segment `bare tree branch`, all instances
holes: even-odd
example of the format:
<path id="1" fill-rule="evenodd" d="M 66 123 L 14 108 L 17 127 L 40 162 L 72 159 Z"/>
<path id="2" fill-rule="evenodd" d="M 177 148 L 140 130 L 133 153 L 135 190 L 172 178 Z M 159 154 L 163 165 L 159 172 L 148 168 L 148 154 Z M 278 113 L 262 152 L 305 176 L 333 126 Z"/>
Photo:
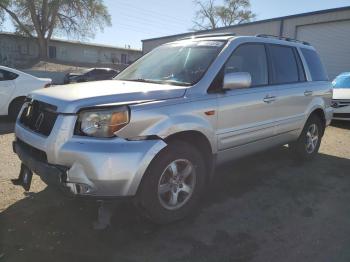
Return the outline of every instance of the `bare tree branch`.
<path id="1" fill-rule="evenodd" d="M 204 29 L 213 29 L 224 26 L 228 26 L 242 23 L 251 21 L 257 16 L 250 11 L 250 0 L 224 0 L 224 5 L 215 5 L 215 0 L 194 0 L 194 3 L 198 6 L 198 10 L 193 21 L 194 27 L 193 29 L 197 30 Z"/>
<path id="2" fill-rule="evenodd" d="M 49 41 L 53 35 L 65 35 L 77 38 L 93 37 L 97 29 L 103 30 L 103 27 L 111 25 L 111 19 L 107 9 L 102 0 L 0 0 L 0 22 L 5 11 L 10 16 L 17 31 L 25 35 L 33 37 L 37 37 L 41 52 L 41 56 L 47 56 L 47 46 Z"/>
<path id="3" fill-rule="evenodd" d="M 36 12 L 36 8 L 34 2 L 34 0 L 28 0 L 26 1 L 28 6 L 27 6 L 29 10 L 31 18 L 32 21 L 37 35 L 38 37 L 42 37 L 42 33 L 40 24 L 39 19 L 39 18 Z"/>
<path id="4" fill-rule="evenodd" d="M 10 16 L 17 24 L 28 36 L 33 37 L 33 36 L 29 29 L 22 23 L 14 12 L 7 8 L 7 6 L 6 6 L 1 3 L 0 4 L 0 8 L 4 10 L 6 13 L 10 15 Z"/>

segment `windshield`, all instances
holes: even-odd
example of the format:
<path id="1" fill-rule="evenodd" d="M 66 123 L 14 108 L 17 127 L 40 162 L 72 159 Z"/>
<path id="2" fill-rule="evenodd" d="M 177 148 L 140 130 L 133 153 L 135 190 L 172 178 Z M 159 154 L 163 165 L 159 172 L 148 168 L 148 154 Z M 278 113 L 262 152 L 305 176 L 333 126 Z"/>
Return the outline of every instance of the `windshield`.
<path id="1" fill-rule="evenodd" d="M 336 88 L 349 88 L 350 90 L 350 73 L 344 73 L 335 78 L 335 79 L 332 83 L 333 87 Z"/>
<path id="2" fill-rule="evenodd" d="M 161 46 L 155 49 L 134 63 L 118 75 L 115 79 L 119 80 L 158 83 L 163 83 L 177 85 L 189 86 L 195 84 L 201 79 L 208 68 L 225 44 L 225 41 L 185 41 Z"/>

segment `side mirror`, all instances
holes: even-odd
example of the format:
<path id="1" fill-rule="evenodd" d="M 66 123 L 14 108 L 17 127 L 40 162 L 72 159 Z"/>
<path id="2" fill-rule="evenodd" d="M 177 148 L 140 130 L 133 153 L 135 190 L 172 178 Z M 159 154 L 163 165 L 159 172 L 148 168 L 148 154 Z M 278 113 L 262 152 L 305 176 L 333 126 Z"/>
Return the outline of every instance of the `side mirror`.
<path id="1" fill-rule="evenodd" d="M 249 88 L 251 85 L 252 81 L 250 73 L 246 72 L 235 72 L 233 73 L 227 73 L 224 75 L 223 88 L 226 89 L 234 89 Z"/>

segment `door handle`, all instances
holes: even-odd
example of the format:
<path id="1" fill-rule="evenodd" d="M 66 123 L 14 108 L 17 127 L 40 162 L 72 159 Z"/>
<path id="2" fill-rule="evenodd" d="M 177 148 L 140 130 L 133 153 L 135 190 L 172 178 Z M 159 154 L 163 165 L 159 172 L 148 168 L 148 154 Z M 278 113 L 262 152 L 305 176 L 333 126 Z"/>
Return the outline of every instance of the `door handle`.
<path id="1" fill-rule="evenodd" d="M 266 103 L 270 103 L 276 100 L 276 96 L 272 96 L 268 95 L 262 100 Z"/>
<path id="2" fill-rule="evenodd" d="M 305 96 L 309 96 L 313 94 L 313 91 L 308 90 L 307 89 L 304 93 Z"/>

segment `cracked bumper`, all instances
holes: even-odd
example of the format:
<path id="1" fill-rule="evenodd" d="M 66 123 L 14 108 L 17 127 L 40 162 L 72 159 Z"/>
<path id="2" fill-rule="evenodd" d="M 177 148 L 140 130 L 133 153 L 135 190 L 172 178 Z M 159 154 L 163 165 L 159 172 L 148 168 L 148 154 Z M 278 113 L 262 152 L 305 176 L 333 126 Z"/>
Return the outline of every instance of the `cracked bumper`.
<path id="1" fill-rule="evenodd" d="M 147 168 L 152 160 L 167 144 L 161 140 L 150 140 L 130 141 L 119 138 L 109 139 L 101 139 L 72 136 L 63 137 L 64 134 L 68 134 L 64 129 L 60 132 L 52 132 L 49 137 L 44 137 L 28 130 L 17 123 L 16 126 L 16 137 L 25 144 L 34 149 L 35 152 L 40 151 L 46 156 L 46 161 L 38 158 L 35 154 L 27 154 L 19 153 L 21 149 L 14 149 L 24 164 L 42 177 L 45 182 L 50 181 L 46 178 L 51 178 L 57 175 L 57 167 L 59 167 L 59 183 L 69 189 L 70 193 L 82 195 L 101 197 L 112 197 L 131 196 L 135 195 L 142 178 Z M 62 117 L 60 127 L 65 126 L 64 121 L 72 121 L 67 117 Z M 19 146 L 15 143 L 14 148 Z"/>

